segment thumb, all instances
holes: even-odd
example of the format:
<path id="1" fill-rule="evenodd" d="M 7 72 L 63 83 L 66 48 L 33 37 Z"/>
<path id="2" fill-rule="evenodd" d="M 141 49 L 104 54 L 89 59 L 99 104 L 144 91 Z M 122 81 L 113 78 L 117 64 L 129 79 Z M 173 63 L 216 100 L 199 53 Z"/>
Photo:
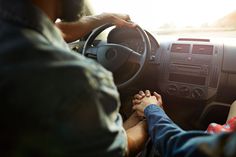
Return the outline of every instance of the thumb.
<path id="1" fill-rule="evenodd" d="M 153 94 L 156 98 L 159 103 L 159 106 L 163 108 L 163 104 L 161 95 L 156 92 L 153 93 Z"/>

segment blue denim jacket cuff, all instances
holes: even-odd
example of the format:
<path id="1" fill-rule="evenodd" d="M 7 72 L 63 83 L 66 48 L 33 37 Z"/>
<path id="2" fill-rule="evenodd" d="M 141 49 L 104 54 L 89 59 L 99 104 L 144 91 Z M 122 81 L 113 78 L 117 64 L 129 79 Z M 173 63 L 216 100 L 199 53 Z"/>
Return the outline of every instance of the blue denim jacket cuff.
<path id="1" fill-rule="evenodd" d="M 154 111 L 160 111 L 161 109 L 161 112 L 164 112 L 162 108 L 154 104 L 151 104 L 145 108 L 144 111 L 144 115 L 147 116 L 149 112 L 150 113 Z"/>

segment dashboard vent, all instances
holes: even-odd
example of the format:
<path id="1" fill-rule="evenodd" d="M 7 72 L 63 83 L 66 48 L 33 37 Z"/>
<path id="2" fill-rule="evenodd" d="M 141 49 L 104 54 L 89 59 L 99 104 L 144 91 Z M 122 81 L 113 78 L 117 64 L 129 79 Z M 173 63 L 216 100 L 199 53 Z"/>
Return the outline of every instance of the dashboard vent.
<path id="1" fill-rule="evenodd" d="M 192 54 L 199 54 L 208 55 L 212 55 L 213 53 L 213 47 L 214 49 L 213 45 L 193 45 Z"/>
<path id="2" fill-rule="evenodd" d="M 171 51 L 171 52 L 178 53 L 189 53 L 190 49 L 190 44 L 172 44 Z"/>
<path id="3" fill-rule="evenodd" d="M 210 39 L 206 39 L 194 38 L 179 38 L 178 41 L 193 41 L 206 42 L 210 42 Z"/>

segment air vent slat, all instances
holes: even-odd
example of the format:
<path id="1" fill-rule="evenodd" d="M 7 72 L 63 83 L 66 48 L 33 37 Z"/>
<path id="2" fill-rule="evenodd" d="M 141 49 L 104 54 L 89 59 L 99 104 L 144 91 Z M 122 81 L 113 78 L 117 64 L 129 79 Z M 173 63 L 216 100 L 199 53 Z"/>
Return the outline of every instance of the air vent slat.
<path id="1" fill-rule="evenodd" d="M 209 55 L 213 55 L 213 49 L 214 49 L 213 45 L 193 45 L 192 54 L 198 54 Z"/>
<path id="2" fill-rule="evenodd" d="M 206 39 L 194 38 L 179 38 L 178 41 L 191 41 L 204 42 L 210 42 L 210 39 Z"/>
<path id="3" fill-rule="evenodd" d="M 190 49 L 190 44 L 172 44 L 171 51 L 171 52 L 176 53 L 189 53 Z"/>

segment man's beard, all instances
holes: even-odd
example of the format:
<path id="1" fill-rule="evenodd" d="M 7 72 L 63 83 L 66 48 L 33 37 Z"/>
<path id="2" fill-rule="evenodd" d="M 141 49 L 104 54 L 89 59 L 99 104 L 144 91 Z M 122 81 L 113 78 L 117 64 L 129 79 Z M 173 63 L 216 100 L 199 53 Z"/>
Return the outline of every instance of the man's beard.
<path id="1" fill-rule="evenodd" d="M 62 10 L 60 18 L 63 21 L 68 22 L 72 22 L 78 20 L 82 13 L 84 4 L 84 0 L 61 0 L 61 10 Z"/>

